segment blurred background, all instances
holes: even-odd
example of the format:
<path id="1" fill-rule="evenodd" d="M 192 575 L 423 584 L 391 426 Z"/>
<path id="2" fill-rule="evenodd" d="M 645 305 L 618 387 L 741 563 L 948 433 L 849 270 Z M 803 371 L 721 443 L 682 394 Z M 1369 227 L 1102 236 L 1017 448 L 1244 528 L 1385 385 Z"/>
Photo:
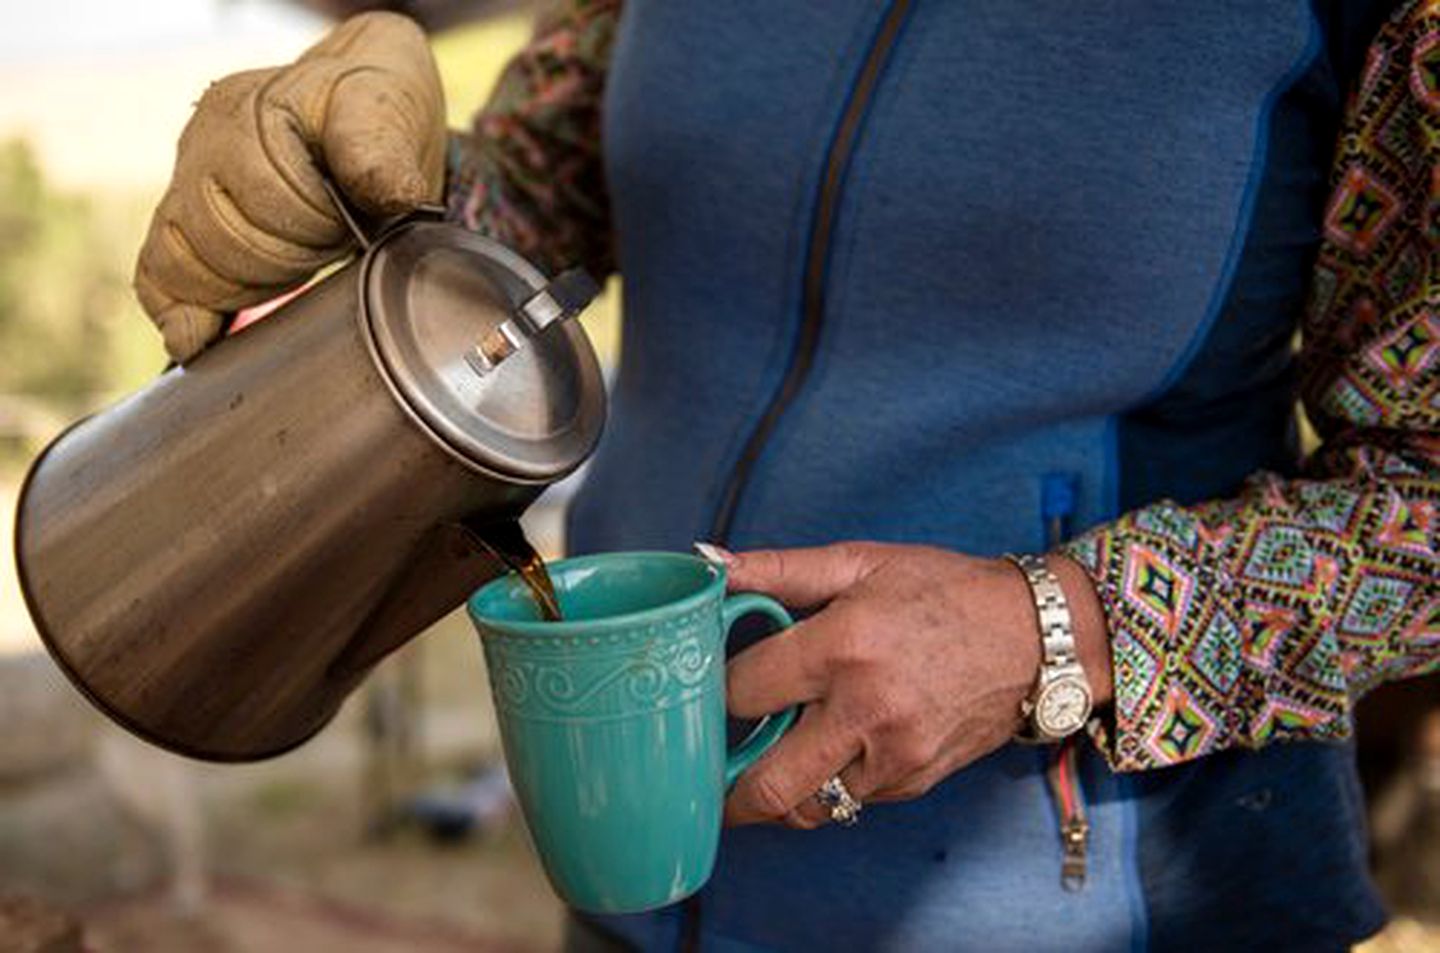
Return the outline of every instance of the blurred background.
<path id="1" fill-rule="evenodd" d="M 44 656 L 21 601 L 8 541 L 0 559 L 0 951 L 203 951 L 211 953 L 551 950 L 559 944 L 559 913 L 508 798 L 480 655 L 467 621 L 454 615 L 385 663 L 326 731 L 296 752 L 256 766 L 216 766 L 184 761 L 138 743 L 91 712 Z M 465 127 L 508 57 L 527 38 L 534 9 L 519 0 L 416 0 L 399 4 L 283 0 L 54 0 L 38 3 L 4 0 L 0 48 L 0 442 L 0 538 L 10 540 L 16 490 L 30 459 L 65 424 L 146 383 L 165 363 L 159 343 L 129 292 L 129 274 L 149 216 L 168 178 L 175 139 L 208 81 L 236 70 L 289 61 L 344 13 L 379 5 L 404 9 L 429 28 L 447 89 L 451 127 Z M 1436 704 L 1433 679 L 1375 700 L 1366 718 L 1377 871 L 1398 918 L 1366 951 L 1440 951 L 1440 722 L 1419 712 Z M 612 287 L 584 319 L 607 367 L 614 365 L 618 345 L 618 288 Z M 558 553 L 565 487 L 547 495 L 527 518 L 532 536 L 548 554 Z"/>
<path id="2" fill-rule="evenodd" d="M 289 62 L 346 11 L 372 5 L 270 0 L 57 0 L 43 4 L 6 0 L 0 7 L 0 406 L 0 782 L 0 951 L 16 950 L 25 935 L 58 937 L 54 950 L 70 950 L 64 931 L 80 921 L 87 950 L 220 953 L 547 950 L 558 946 L 559 909 L 511 811 L 478 646 L 468 620 L 454 615 L 384 665 L 327 730 L 300 750 L 265 764 L 221 767 L 180 760 L 134 740 L 93 713 L 45 657 L 20 599 L 10 543 L 16 493 L 27 463 L 64 424 L 143 385 L 161 370 L 165 355 L 129 290 L 131 269 L 151 212 L 168 180 L 175 142 L 195 100 L 211 80 L 237 70 Z M 432 30 L 454 129 L 465 127 L 511 53 L 529 37 L 532 9 L 519 2 L 420 0 L 405 7 Z M 531 537 L 550 555 L 558 551 L 562 487 L 527 516 Z M 614 363 L 617 330 L 613 291 L 584 318 L 606 366 Z"/>

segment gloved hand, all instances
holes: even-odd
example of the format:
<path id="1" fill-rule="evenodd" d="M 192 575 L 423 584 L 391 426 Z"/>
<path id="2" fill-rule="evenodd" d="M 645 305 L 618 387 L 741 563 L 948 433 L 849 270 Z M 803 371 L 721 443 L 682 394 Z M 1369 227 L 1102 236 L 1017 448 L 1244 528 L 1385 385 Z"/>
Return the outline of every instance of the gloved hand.
<path id="1" fill-rule="evenodd" d="M 413 22 L 395 14 L 371 13 L 351 18 L 289 66 L 236 73 L 209 86 L 179 140 L 173 180 L 155 212 L 137 263 L 134 284 L 141 303 L 162 332 L 167 351 L 178 361 L 189 360 L 220 333 L 220 314 L 266 300 L 297 285 L 350 248 L 350 235 L 322 184 L 322 169 L 354 205 L 369 213 L 391 216 L 440 199 L 443 187 L 446 134 L 441 83 L 423 34 Z"/>

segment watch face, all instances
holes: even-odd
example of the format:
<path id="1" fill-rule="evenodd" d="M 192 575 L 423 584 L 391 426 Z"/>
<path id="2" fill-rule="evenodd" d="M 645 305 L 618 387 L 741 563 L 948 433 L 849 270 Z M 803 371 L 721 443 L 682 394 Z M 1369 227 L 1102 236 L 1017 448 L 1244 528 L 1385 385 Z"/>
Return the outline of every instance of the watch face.
<path id="1" fill-rule="evenodd" d="M 1037 726 L 1046 734 L 1057 737 L 1068 735 L 1080 729 L 1090 713 L 1091 701 L 1089 690 L 1082 680 L 1073 677 L 1063 678 L 1044 687 L 1037 701 L 1034 715 Z"/>

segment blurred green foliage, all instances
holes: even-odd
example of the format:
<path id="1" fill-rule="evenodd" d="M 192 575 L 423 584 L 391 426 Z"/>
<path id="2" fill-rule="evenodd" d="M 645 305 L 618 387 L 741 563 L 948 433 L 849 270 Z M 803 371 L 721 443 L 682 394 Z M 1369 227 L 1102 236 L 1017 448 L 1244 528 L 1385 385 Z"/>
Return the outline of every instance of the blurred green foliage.
<path id="1" fill-rule="evenodd" d="M 61 406 L 73 407 L 104 386 L 104 366 L 88 357 L 104 344 L 100 312 L 124 289 L 117 276 L 90 266 L 96 258 L 90 208 L 83 199 L 61 196 L 49 191 L 26 143 L 13 140 L 0 146 L 0 352 L 7 356 L 0 364 L 0 391 L 33 395 Z"/>
<path id="2" fill-rule="evenodd" d="M 134 241 L 116 241 L 117 237 L 134 235 L 134 203 L 116 202 L 103 211 L 93 198 L 62 193 L 47 183 L 30 147 L 21 139 L 0 143 L 0 356 L 0 465 L 11 464 L 32 451 L 61 424 L 97 407 L 160 366 L 161 354 L 140 316 L 129 287 L 128 269 Z"/>

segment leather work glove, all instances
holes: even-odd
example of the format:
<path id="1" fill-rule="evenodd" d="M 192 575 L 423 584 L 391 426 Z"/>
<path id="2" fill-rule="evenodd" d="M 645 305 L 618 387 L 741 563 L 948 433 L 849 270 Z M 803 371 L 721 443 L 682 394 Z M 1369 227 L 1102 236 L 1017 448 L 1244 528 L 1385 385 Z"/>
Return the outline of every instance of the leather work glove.
<path id="1" fill-rule="evenodd" d="M 166 349 L 177 361 L 187 361 L 221 333 L 221 313 L 265 301 L 295 286 L 348 251 L 353 241 L 322 183 L 322 169 L 352 203 L 371 215 L 395 215 L 440 198 L 443 189 L 446 134 L 442 86 L 425 38 L 413 21 L 390 13 L 369 13 L 349 19 L 289 66 L 241 72 L 216 81 L 203 94 L 181 136 L 172 180 L 155 213 L 137 263 L 134 284 L 141 304 L 162 332 Z"/>

